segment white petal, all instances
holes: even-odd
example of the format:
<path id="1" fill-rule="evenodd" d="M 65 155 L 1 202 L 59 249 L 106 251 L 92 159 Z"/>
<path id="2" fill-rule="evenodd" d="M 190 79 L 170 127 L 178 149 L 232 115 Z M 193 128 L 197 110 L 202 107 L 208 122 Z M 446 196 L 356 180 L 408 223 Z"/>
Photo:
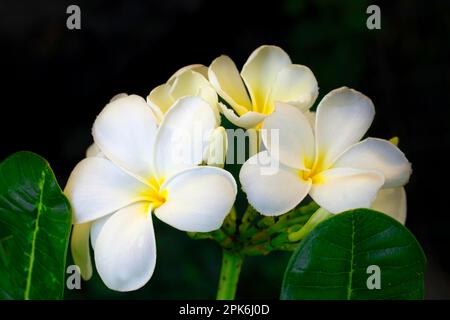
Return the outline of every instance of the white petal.
<path id="1" fill-rule="evenodd" d="M 105 158 L 104 154 L 101 151 L 98 146 L 94 143 L 92 143 L 86 151 L 86 157 L 101 157 Z"/>
<path id="2" fill-rule="evenodd" d="M 226 216 L 230 211 L 234 203 L 237 191 L 236 182 L 230 173 L 220 168 L 203 166 L 188 169 L 177 174 L 165 181 L 161 187 L 162 190 L 167 190 L 167 201 L 155 210 L 155 214 L 159 219 L 172 226 L 182 231 L 205 232 L 209 232 L 220 228 Z"/>
<path id="3" fill-rule="evenodd" d="M 221 111 L 228 120 L 235 125 L 242 128 L 248 129 L 256 127 L 259 124 L 266 118 L 266 115 L 261 113 L 250 111 L 246 113 L 241 116 L 236 115 L 234 111 L 226 107 L 223 103 L 219 103 L 218 105 Z"/>
<path id="4" fill-rule="evenodd" d="M 182 98 L 176 102 L 172 108 L 167 112 L 160 126 L 155 143 L 155 153 L 154 151 L 156 173 L 161 178 L 167 178 L 174 173 L 201 163 L 204 157 L 208 144 L 208 140 L 216 125 L 216 120 L 210 106 L 202 98 L 194 96 Z"/>
<path id="5" fill-rule="evenodd" d="M 378 191 L 384 183 L 384 178 L 379 172 L 347 168 L 334 168 L 322 172 L 313 178 L 313 183 L 310 194 L 314 201 L 331 213 L 339 213 L 347 210 L 359 208 L 369 208 L 375 198 Z"/>
<path id="6" fill-rule="evenodd" d="M 314 139 L 313 132 L 308 120 L 299 109 L 291 105 L 279 102 L 276 106 L 276 110 L 266 118 L 263 125 L 263 129 L 261 133 L 263 142 L 272 157 L 277 159 L 284 164 L 294 168 L 301 169 L 309 168 L 312 164 L 314 160 Z"/>
<path id="7" fill-rule="evenodd" d="M 316 130 L 317 155 L 320 159 L 322 168 L 328 168 L 337 157 L 349 147 L 360 140 L 369 128 L 373 120 L 375 113 L 374 105 L 369 98 L 354 90 L 346 87 L 343 87 L 332 91 L 325 96 L 320 103 L 317 109 L 315 130 Z"/>
<path id="8" fill-rule="evenodd" d="M 92 248 L 95 248 L 95 246 L 98 236 L 104 225 L 114 213 L 110 214 L 112 215 L 107 215 L 101 218 L 96 220 L 91 223 L 90 236 L 91 244 Z"/>
<path id="9" fill-rule="evenodd" d="M 147 181 L 152 175 L 152 153 L 157 127 L 155 119 L 148 105 L 143 98 L 135 95 L 131 95 L 114 101 L 106 106 L 97 118 L 94 124 L 93 131 L 94 141 L 107 158 L 128 172 L 139 178 L 143 181 Z"/>
<path id="10" fill-rule="evenodd" d="M 121 93 L 114 95 L 110 100 L 110 102 L 113 102 L 114 101 L 128 96 L 128 94 L 126 93 Z"/>
<path id="11" fill-rule="evenodd" d="M 218 106 L 218 96 L 215 90 L 212 86 L 207 86 L 199 88 L 198 96 L 204 99 L 208 103 L 212 110 L 215 116 L 216 120 L 216 125 L 219 126 L 221 122 L 221 118 Z"/>
<path id="12" fill-rule="evenodd" d="M 92 266 L 90 254 L 89 242 L 89 238 L 91 223 L 89 222 L 82 224 L 76 224 L 73 226 L 71 238 L 71 250 L 73 259 L 75 263 L 80 269 L 82 278 L 85 280 L 89 280 L 92 276 Z"/>
<path id="13" fill-rule="evenodd" d="M 400 222 L 400 223 L 405 224 L 407 213 L 407 206 L 406 195 L 405 191 L 403 187 L 398 187 L 396 188 L 383 189 L 379 191 L 371 207 L 373 209 L 384 213 L 392 217 Z"/>
<path id="14" fill-rule="evenodd" d="M 82 160 L 73 170 L 69 178 L 64 192 L 70 201 L 72 206 L 74 223 L 78 224 L 94 220 L 111 213 L 123 207 L 140 200 L 145 199 L 145 193 L 148 188 L 148 186 L 129 175 L 116 166 L 110 161 L 103 158 L 93 157 Z"/>
<path id="15" fill-rule="evenodd" d="M 265 45 L 258 48 L 252 53 L 243 67 L 241 75 L 245 83 L 250 94 L 251 99 L 254 105 L 258 107 L 257 111 L 262 112 L 262 108 L 264 108 L 265 104 L 275 80 L 278 74 L 283 68 L 291 63 L 289 56 L 280 48 L 276 46 L 269 46 Z"/>
<path id="16" fill-rule="evenodd" d="M 191 70 L 196 72 L 200 74 L 207 80 L 208 80 L 208 67 L 205 66 L 201 64 L 193 64 L 181 68 L 178 70 L 169 78 L 168 83 L 171 84 L 173 83 L 176 78 L 177 77 L 181 74 L 187 70 Z"/>
<path id="17" fill-rule="evenodd" d="M 228 146 L 228 141 L 227 134 L 226 130 L 222 127 L 218 127 L 213 132 L 208 143 L 208 148 L 206 156 L 206 163 L 211 166 L 216 166 L 222 168 L 224 167 Z"/>
<path id="18" fill-rule="evenodd" d="M 304 115 L 307 119 L 314 133 L 315 129 L 315 124 L 316 112 L 308 110 L 303 112 Z"/>
<path id="19" fill-rule="evenodd" d="M 240 171 L 240 180 L 243 190 L 246 192 L 249 203 L 259 212 L 264 215 L 271 216 L 280 215 L 287 212 L 292 209 L 302 201 L 308 193 L 312 182 L 301 179 L 296 170 L 287 167 L 274 161 L 269 155 L 267 150 L 255 155 L 245 162 Z"/>
<path id="20" fill-rule="evenodd" d="M 172 97 L 170 93 L 171 86 L 170 85 L 166 83 L 158 86 L 153 89 L 147 97 L 146 99 L 148 104 L 157 106 L 162 112 L 163 113 L 167 112 L 168 109 L 172 106 L 175 101 Z"/>
<path id="21" fill-rule="evenodd" d="M 204 99 L 209 104 L 215 115 L 217 119 L 217 125 L 220 121 L 220 117 L 219 112 L 217 108 L 218 99 L 216 91 L 214 89 L 206 79 L 206 78 L 199 73 L 189 69 L 179 74 L 173 81 L 170 91 L 171 96 L 175 101 L 182 97 L 189 96 L 198 96 Z"/>
<path id="22" fill-rule="evenodd" d="M 206 87 L 210 86 L 209 82 L 200 74 L 194 71 L 190 70 L 186 70 L 179 74 L 173 81 L 173 83 L 170 89 L 170 93 L 173 99 L 176 100 L 184 96 L 197 95 L 200 88 L 202 87 Z"/>
<path id="23" fill-rule="evenodd" d="M 104 225 L 99 234 L 94 248 L 96 267 L 101 278 L 108 288 L 118 291 L 130 291 L 139 289 L 147 283 L 151 277 L 155 268 L 156 258 L 156 249 L 154 233 L 151 214 L 148 204 L 144 203 L 137 203 L 122 209 L 112 215 Z"/>
<path id="24" fill-rule="evenodd" d="M 233 61 L 227 56 L 222 55 L 214 60 L 210 65 L 208 74 L 210 82 L 220 96 L 231 105 L 231 106 L 240 116 L 252 109 L 252 105 L 240 75 Z"/>
<path id="25" fill-rule="evenodd" d="M 407 183 L 411 174 L 411 165 L 401 150 L 393 144 L 386 140 L 373 138 L 369 138 L 352 146 L 339 157 L 333 166 L 334 167 L 344 167 L 360 169 L 375 170 L 383 174 L 385 178 L 385 183 L 384 188 L 388 188 L 402 186 Z"/>
<path id="26" fill-rule="evenodd" d="M 270 100 L 273 102 L 281 101 L 294 105 L 302 110 L 306 110 L 313 105 L 318 95 L 318 83 L 313 73 L 308 67 L 294 64 L 291 64 L 284 67 L 278 74 L 274 82 L 271 93 Z"/>

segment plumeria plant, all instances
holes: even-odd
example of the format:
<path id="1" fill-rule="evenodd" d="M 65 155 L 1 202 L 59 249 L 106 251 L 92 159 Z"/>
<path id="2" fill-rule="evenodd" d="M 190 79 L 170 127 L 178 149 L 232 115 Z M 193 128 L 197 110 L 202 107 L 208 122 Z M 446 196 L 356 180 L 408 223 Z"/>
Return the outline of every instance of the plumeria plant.
<path id="1" fill-rule="evenodd" d="M 153 227 L 153 216 L 197 240 L 208 239 L 216 241 L 223 251 L 217 294 L 217 299 L 234 299 L 242 263 L 247 255 L 266 255 L 276 250 L 295 251 L 286 270 L 281 292 L 282 299 L 329 299 L 422 298 L 425 257 L 416 240 L 404 226 L 406 218 L 406 195 L 404 187 L 411 175 L 411 165 L 397 145 L 398 139 L 364 138 L 375 116 L 375 107 L 370 99 L 356 90 L 344 87 L 331 91 L 315 106 L 319 91 L 318 83 L 310 68 L 292 62 L 287 53 L 278 47 L 265 45 L 258 48 L 251 54 L 240 72 L 229 56 L 220 56 L 209 65 L 190 65 L 175 72 L 167 82 L 151 90 L 146 99 L 136 95 L 117 94 L 102 110 L 93 124 L 92 133 L 94 142 L 70 175 L 63 194 L 53 181 L 53 192 L 70 203 L 72 215 L 71 252 L 83 278 L 88 281 L 93 273 L 93 264 L 107 288 L 118 291 L 135 291 L 150 281 L 156 264 L 156 242 Z M 30 215 L 35 225 L 51 207 L 44 202 L 45 178 L 36 179 L 37 193 L 27 193 L 39 199 L 36 215 Z M 24 274 L 28 276 L 23 290 L 10 293 L 13 283 L 0 282 L 0 293 L 14 297 L 33 298 L 29 264 Z M 0 222 L 11 219 L 11 211 L 21 211 L 4 196 L 11 187 L 2 181 L 0 188 Z M 384 291 L 371 291 L 365 270 L 374 264 L 383 271 Z M 0 174 L 7 175 L 6 168 L 15 168 L 13 161 L 33 157 L 23 154 L 6 160 L 0 167 Z M 21 176 L 15 188 L 22 188 L 26 177 Z M 39 164 L 49 173 L 48 164 L 40 160 Z M 11 267 L 6 258 L 0 270 Z M 37 231 L 31 227 L 30 231 L 35 237 Z M 20 248 L 11 246 L 9 253 Z M 68 208 L 65 218 L 70 223 Z M 67 241 L 68 232 L 61 231 Z M 95 259 L 89 255 L 92 247 Z"/>

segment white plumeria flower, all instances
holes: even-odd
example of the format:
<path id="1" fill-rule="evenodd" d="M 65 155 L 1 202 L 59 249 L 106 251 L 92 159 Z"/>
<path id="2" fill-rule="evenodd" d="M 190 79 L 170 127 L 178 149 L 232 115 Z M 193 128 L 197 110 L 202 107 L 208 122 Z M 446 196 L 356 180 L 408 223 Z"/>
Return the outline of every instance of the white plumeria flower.
<path id="1" fill-rule="evenodd" d="M 113 101 L 107 105 L 97 118 L 93 127 L 94 144 L 101 150 L 102 157 L 95 156 L 84 159 L 75 167 L 64 190 L 72 205 L 74 228 L 72 238 L 72 250 L 75 262 L 79 265 L 84 278 L 88 279 L 92 274 L 89 252 L 89 232 L 95 255 L 95 264 L 101 278 L 109 288 L 119 291 L 130 291 L 142 287 L 152 276 L 156 260 L 156 248 L 152 220 L 152 212 L 161 220 L 182 231 L 207 232 L 218 229 L 233 205 L 237 191 L 236 184 L 231 174 L 217 167 L 199 166 L 207 146 L 203 145 L 200 154 L 193 154 L 173 152 L 179 138 L 179 131 L 198 138 L 195 132 L 200 130 L 203 137 L 215 128 L 216 119 L 209 105 L 199 97 L 186 97 L 177 101 L 165 115 L 159 127 L 145 99 L 131 95 Z"/>
<path id="2" fill-rule="evenodd" d="M 407 201 L 405 189 L 402 187 L 398 187 L 394 188 L 388 188 L 379 190 L 376 197 L 371 206 L 372 209 L 382 212 L 392 217 L 400 222 L 400 223 L 405 224 L 406 220 L 407 210 Z M 314 132 L 315 126 L 315 120 L 316 112 L 308 111 L 304 113 Z M 392 143 L 396 146 L 398 145 L 398 138 L 393 138 L 388 141 Z"/>
<path id="3" fill-rule="evenodd" d="M 284 102 L 294 105 L 303 111 L 307 111 L 313 104 L 318 94 L 318 85 L 315 76 L 308 67 L 292 63 L 288 55 L 280 47 L 264 45 L 255 50 L 244 65 L 240 74 L 232 60 L 227 56 L 223 55 L 214 60 L 209 68 L 208 75 L 210 81 L 218 93 L 234 110 L 229 109 L 223 104 L 219 102 L 219 107 L 226 118 L 235 125 L 247 129 L 256 127 L 263 121 L 265 117 L 273 112 L 277 101 Z"/>
<path id="4" fill-rule="evenodd" d="M 411 173 L 411 165 L 400 150 L 387 140 L 369 138 L 359 142 L 372 123 L 375 112 L 373 104 L 369 98 L 354 90 L 344 87 L 332 91 L 324 97 L 317 109 L 314 131 L 303 113 L 291 105 L 279 103 L 275 111 L 264 121 L 263 129 L 272 130 L 279 130 L 279 141 L 271 141 L 271 134 L 261 135 L 266 150 L 250 158 L 243 166 L 240 173 L 240 180 L 249 202 L 256 210 L 265 215 L 280 215 L 292 209 L 309 194 L 315 202 L 332 214 L 355 208 L 370 207 L 380 188 L 392 188 L 402 186 L 407 182 Z M 264 170 L 274 162 L 279 163 L 278 170 L 273 174 L 264 174 Z M 271 147 L 278 142 L 278 148 Z M 276 149 L 279 153 L 270 153 Z"/>
<path id="5" fill-rule="evenodd" d="M 155 112 L 159 122 L 163 120 L 164 115 L 178 99 L 187 96 L 198 96 L 204 99 L 210 106 L 215 116 L 217 125 L 220 125 L 220 114 L 218 108 L 218 97 L 215 90 L 208 81 L 207 71 L 207 67 L 199 64 L 194 64 L 182 68 L 173 74 L 165 84 L 160 85 L 153 89 L 147 97 L 147 102 Z"/>

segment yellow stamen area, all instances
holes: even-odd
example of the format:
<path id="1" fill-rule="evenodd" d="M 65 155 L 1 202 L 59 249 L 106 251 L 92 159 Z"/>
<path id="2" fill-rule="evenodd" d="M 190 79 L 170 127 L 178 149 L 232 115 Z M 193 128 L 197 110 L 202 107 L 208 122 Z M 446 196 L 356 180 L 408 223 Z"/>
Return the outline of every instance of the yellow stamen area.
<path id="1" fill-rule="evenodd" d="M 150 188 L 146 191 L 144 196 L 146 200 L 150 202 L 154 210 L 155 209 L 159 207 L 167 201 L 168 195 L 168 191 L 165 189 L 161 189 L 161 187 L 162 183 L 163 185 L 164 179 L 159 179 L 153 178 L 149 180 L 149 182 Z"/>
<path id="2" fill-rule="evenodd" d="M 313 185 L 314 184 L 320 184 L 324 182 L 324 178 L 320 173 L 326 169 L 323 165 L 323 161 L 324 157 L 320 155 L 319 154 L 312 165 L 312 160 L 308 159 L 304 159 L 304 166 L 310 170 L 299 170 L 298 173 L 300 179 L 307 181 L 311 179 Z"/>

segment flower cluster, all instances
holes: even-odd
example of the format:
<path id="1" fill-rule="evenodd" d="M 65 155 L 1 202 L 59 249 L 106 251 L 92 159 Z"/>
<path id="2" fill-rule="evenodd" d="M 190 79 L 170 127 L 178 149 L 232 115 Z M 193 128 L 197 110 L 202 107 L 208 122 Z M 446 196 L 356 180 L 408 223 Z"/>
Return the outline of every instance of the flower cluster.
<path id="1" fill-rule="evenodd" d="M 278 46 L 262 46 L 252 53 L 239 74 L 237 67 L 229 57 L 221 56 L 213 61 L 210 66 L 192 65 L 180 69 L 165 83 L 152 90 L 146 100 L 136 95 L 118 94 L 104 107 L 93 125 L 94 144 L 88 149 L 87 157 L 75 167 L 64 190 L 73 206 L 72 255 L 86 280 L 93 274 L 89 249 L 91 244 L 94 251 L 96 267 L 101 278 L 109 288 L 120 291 L 140 289 L 151 277 L 156 263 L 156 246 L 151 215 L 182 231 L 206 233 L 219 229 L 230 212 L 237 219 L 233 206 L 238 192 L 235 178 L 223 168 L 228 144 L 225 129 L 221 126 L 221 115 L 237 127 L 257 131 L 257 151 L 240 167 L 239 180 L 250 205 L 260 214 L 269 217 L 291 214 L 308 194 L 322 210 L 334 214 L 354 208 L 371 207 L 390 215 L 404 224 L 406 216 L 406 198 L 404 187 L 411 173 L 411 164 L 393 142 L 375 138 L 362 139 L 372 123 L 375 113 L 373 102 L 358 91 L 344 87 L 332 91 L 324 96 L 314 112 L 310 110 L 318 96 L 318 82 L 309 68 L 292 63 L 288 55 Z M 281 228 L 282 220 L 271 229 Z"/>

